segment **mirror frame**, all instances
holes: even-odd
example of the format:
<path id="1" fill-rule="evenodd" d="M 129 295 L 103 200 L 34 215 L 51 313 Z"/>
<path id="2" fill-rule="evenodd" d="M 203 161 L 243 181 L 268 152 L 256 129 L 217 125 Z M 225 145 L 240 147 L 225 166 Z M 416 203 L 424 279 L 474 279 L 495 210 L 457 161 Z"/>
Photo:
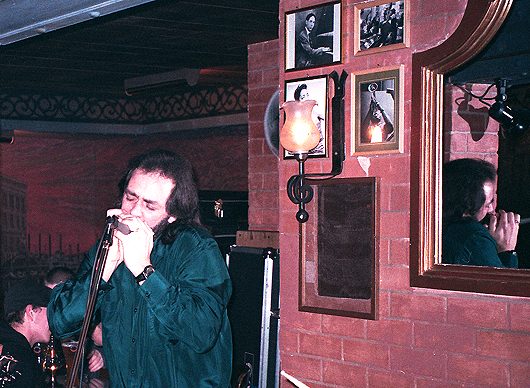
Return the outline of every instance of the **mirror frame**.
<path id="1" fill-rule="evenodd" d="M 442 212 L 441 185 L 441 175 L 443 152 L 443 116 L 444 74 L 459 67 L 479 53 L 494 36 L 504 21 L 514 0 L 469 0 L 460 24 L 452 35 L 440 45 L 426 51 L 413 54 L 412 58 L 411 153 L 411 198 L 410 241 L 410 286 L 503 295 L 530 296 L 530 270 L 441 264 L 441 216 Z"/>

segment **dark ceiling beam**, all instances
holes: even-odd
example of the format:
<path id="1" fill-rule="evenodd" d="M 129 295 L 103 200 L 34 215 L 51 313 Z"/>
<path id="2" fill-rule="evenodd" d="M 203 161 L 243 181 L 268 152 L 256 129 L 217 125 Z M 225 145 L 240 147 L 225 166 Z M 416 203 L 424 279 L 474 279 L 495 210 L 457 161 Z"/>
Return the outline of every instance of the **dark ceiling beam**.
<path id="1" fill-rule="evenodd" d="M 247 45 L 274 39 L 278 36 L 278 0 L 249 1 L 245 0 L 194 0 L 188 1 L 158 0 L 148 4 L 41 35 L 27 40 L 0 47 L 0 91 L 18 91 L 86 93 L 105 93 L 119 95 L 124 93 L 123 80 L 172 71 L 181 68 L 197 68 L 201 69 L 222 68 L 223 71 L 212 71 L 208 82 L 229 80 L 246 76 L 247 62 Z M 225 72 L 228 68 L 237 70 L 232 74 Z"/>

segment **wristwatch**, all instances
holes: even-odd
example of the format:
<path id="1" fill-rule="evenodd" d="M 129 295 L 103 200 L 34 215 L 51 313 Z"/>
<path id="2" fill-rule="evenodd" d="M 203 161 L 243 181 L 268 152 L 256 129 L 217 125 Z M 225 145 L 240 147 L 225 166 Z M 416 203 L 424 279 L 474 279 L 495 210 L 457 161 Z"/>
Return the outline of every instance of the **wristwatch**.
<path id="1" fill-rule="evenodd" d="M 144 269 L 139 275 L 135 277 L 135 281 L 139 284 L 140 282 L 144 281 L 155 271 L 155 267 L 152 265 L 147 265 Z"/>

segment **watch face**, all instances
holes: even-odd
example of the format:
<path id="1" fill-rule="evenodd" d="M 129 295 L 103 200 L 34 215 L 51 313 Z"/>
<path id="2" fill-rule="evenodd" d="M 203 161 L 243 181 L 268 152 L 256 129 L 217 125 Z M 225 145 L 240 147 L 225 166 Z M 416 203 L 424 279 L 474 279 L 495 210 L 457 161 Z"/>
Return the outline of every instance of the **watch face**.
<path id="1" fill-rule="evenodd" d="M 150 265 L 145 268 L 144 269 L 142 273 L 138 275 L 135 279 L 138 283 L 142 281 L 145 281 L 155 270 L 155 268 L 151 265 Z"/>
<path id="2" fill-rule="evenodd" d="M 153 266 L 149 266 L 145 268 L 143 273 L 145 278 L 149 277 L 155 270 Z"/>

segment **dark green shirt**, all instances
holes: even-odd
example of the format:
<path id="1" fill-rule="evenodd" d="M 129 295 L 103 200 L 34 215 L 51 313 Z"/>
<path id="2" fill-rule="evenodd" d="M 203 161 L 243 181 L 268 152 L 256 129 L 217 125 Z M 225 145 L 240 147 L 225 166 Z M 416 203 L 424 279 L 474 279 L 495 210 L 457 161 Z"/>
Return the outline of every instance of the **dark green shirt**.
<path id="1" fill-rule="evenodd" d="M 497 253 L 497 243 L 484 225 L 470 219 L 464 219 L 462 222 L 451 224 L 443 234 L 442 253 L 442 262 L 445 264 L 453 264 L 483 266 L 518 268 L 518 263 L 517 255 L 512 252 L 503 252 Z"/>
<path id="2" fill-rule="evenodd" d="M 157 270 L 139 287 L 131 274 L 123 262 L 115 271 L 107 283 L 102 281 L 96 306 L 100 310 L 103 327 L 103 339 L 104 351 L 112 387 L 135 388 L 163 388 L 229 387 L 231 373 L 232 351 L 231 331 L 226 310 L 231 293 L 231 284 L 226 266 L 215 241 L 205 230 L 189 226 L 184 227 L 172 245 L 166 246 L 156 240 L 151 255 L 151 261 Z M 96 251 L 93 247 L 82 263 L 75 279 L 54 288 L 48 310 L 48 317 L 52 333 L 61 338 L 71 336 L 80 330 L 85 310 L 91 270 Z"/>

